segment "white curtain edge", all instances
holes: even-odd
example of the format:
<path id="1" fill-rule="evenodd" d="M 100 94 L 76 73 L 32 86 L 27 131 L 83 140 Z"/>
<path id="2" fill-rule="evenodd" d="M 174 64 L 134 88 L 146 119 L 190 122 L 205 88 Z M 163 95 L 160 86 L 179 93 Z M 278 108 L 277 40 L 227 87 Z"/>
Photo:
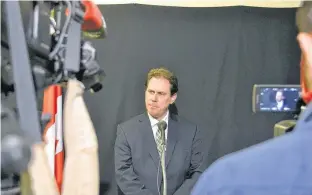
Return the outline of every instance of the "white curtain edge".
<path id="1" fill-rule="evenodd" d="M 301 1 L 296 0 L 298 1 L 292 0 L 294 1 L 282 0 L 244 0 L 209 0 L 211 1 L 195 0 L 157 0 L 151 1 L 153 0 L 135 0 L 137 1 L 131 0 L 93 0 L 96 4 L 103 5 L 109 5 L 128 4 L 149 5 L 158 6 L 181 7 L 218 7 L 241 6 L 259 7 L 266 8 L 295 8 L 300 6 L 301 2 Z"/>

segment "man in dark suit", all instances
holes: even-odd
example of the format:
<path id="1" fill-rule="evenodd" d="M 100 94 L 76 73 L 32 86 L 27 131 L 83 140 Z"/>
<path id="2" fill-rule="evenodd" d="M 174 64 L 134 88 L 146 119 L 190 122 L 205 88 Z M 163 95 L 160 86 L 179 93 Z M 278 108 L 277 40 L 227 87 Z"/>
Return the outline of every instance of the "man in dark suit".
<path id="1" fill-rule="evenodd" d="M 284 93 L 282 90 L 278 90 L 275 95 L 275 101 L 272 105 L 272 107 L 271 105 L 272 110 L 279 111 L 286 111 L 290 110 L 289 106 L 288 106 L 285 98 Z"/>
<path id="2" fill-rule="evenodd" d="M 147 112 L 118 125 L 115 146 L 115 171 L 117 184 L 120 190 L 126 195 L 157 195 L 162 193 L 161 187 L 163 182 L 159 154 L 157 147 L 157 133 L 158 129 L 157 125 L 159 121 L 164 121 L 168 124 L 165 133 L 166 140 L 165 159 L 165 165 L 167 174 L 167 195 L 189 195 L 191 190 L 202 172 L 203 156 L 201 144 L 202 143 L 197 126 L 178 116 L 168 111 L 168 107 L 176 101 L 178 89 L 178 80 L 171 72 L 164 68 L 151 69 L 148 74 L 146 82 L 145 101 Z"/>

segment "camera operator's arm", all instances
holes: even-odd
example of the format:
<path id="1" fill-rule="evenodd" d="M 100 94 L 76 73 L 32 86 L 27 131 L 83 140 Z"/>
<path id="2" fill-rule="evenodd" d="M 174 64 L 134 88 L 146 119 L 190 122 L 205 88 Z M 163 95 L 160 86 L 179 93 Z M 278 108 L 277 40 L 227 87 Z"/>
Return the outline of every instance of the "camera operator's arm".
<path id="1" fill-rule="evenodd" d="M 76 195 L 78 194 L 99 195 L 99 175 L 98 152 L 98 147 L 97 140 L 93 125 L 88 112 L 82 96 L 84 90 L 81 83 L 75 80 L 68 80 L 67 91 L 64 107 L 64 130 L 66 154 L 66 159 L 64 171 L 63 195 Z"/>
<path id="2" fill-rule="evenodd" d="M 45 152 L 44 147 L 44 143 L 40 143 L 42 144 L 34 144 L 32 147 L 32 156 L 31 160 L 29 164 L 28 172 L 31 179 L 31 183 L 32 195 L 59 195 L 54 177 L 53 176 L 48 163 L 48 159 Z M 23 188 L 22 191 L 23 193 Z"/>

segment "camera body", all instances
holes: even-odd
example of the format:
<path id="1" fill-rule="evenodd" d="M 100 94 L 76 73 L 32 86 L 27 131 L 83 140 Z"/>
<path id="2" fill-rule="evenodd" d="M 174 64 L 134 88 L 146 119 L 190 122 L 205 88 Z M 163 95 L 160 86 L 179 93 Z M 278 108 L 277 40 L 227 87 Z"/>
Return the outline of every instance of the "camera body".
<path id="1" fill-rule="evenodd" d="M 42 141 L 42 130 L 50 119 L 48 116 L 40 116 L 40 111 L 37 106 L 38 100 L 38 94 L 50 85 L 66 83 L 70 79 L 75 79 L 80 81 L 84 85 L 85 89 L 93 92 L 97 92 L 102 89 L 102 81 L 105 75 L 104 70 L 101 68 L 96 60 L 96 50 L 91 43 L 82 39 L 82 27 L 84 22 L 85 10 L 89 10 L 88 14 L 92 16 L 91 9 L 86 9 L 85 5 L 90 5 L 91 2 L 85 3 L 87 1 L 1 1 L 1 68 L 2 72 L 1 77 L 1 96 L 2 100 L 1 119 L 3 126 L 1 130 L 1 182 L 6 185 L 2 185 L 1 192 L 5 192 L 8 194 L 14 194 L 18 193 L 18 180 L 19 174 L 26 170 L 31 157 L 31 146 L 36 142 Z M 9 105 L 4 100 L 12 92 L 16 97 L 16 107 Z M 96 21 L 103 21 L 104 19 L 98 9 L 96 13 L 100 19 Z M 92 4 L 92 8 L 98 8 Z M 51 15 L 52 11 L 54 14 L 53 18 Z"/>
<path id="2" fill-rule="evenodd" d="M 66 60 L 66 53 L 68 45 L 66 42 L 68 41 L 66 35 L 68 31 L 71 16 L 66 16 L 62 1 L 20 1 L 21 12 L 29 56 L 36 89 L 41 90 L 52 84 L 62 83 L 67 81 L 69 75 L 64 75 L 64 64 Z M 79 71 L 74 73 L 76 78 L 82 82 L 87 90 L 92 90 L 92 92 L 96 92 L 102 89 L 101 81 L 105 78 L 105 73 L 104 71 L 99 65 L 96 60 L 96 50 L 90 42 L 82 39 L 78 42 L 79 52 Z M 2 6 L 1 18 L 2 29 L 1 38 L 2 54 L 3 52 L 1 67 L 3 76 L 1 77 L 3 88 L 2 93 L 14 92 L 13 80 L 11 64 L 9 59 L 9 55 L 4 55 L 9 53 L 9 46 L 6 29 L 6 18 L 4 6 Z M 62 29 L 58 28 L 61 24 L 56 23 L 55 19 L 50 16 L 51 10 L 57 14 L 53 15 L 60 15 L 67 18 L 56 22 L 64 23 Z M 83 4 L 79 4 L 79 12 L 83 12 L 84 9 Z M 58 47 L 57 55 L 51 56 L 51 52 L 56 51 L 56 47 Z M 62 39 L 62 30 L 64 34 Z"/>

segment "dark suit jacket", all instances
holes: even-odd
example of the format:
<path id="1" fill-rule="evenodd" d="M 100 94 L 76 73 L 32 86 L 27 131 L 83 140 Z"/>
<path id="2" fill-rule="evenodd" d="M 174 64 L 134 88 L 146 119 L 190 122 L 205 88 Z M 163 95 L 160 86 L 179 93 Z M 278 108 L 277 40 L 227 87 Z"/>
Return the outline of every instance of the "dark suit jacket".
<path id="1" fill-rule="evenodd" d="M 117 129 L 117 136 L 115 144 L 115 171 L 117 184 L 120 190 L 126 195 L 158 195 L 161 190 L 162 182 L 161 169 L 159 165 L 160 161 L 150 122 L 147 113 L 135 117 L 119 125 Z M 203 170 L 202 166 L 203 162 L 202 143 L 197 126 L 187 121 L 176 115 L 171 114 L 168 121 L 168 133 L 166 155 L 167 185 L 168 195 L 189 195 L 193 187 Z M 157 187 L 157 182 L 159 187 Z"/>
<path id="2" fill-rule="evenodd" d="M 271 104 L 271 108 L 277 111 L 282 111 L 286 111 L 290 109 L 287 103 L 285 102 L 284 101 L 282 108 L 281 106 L 280 110 L 277 109 L 277 103 L 275 102 L 276 103 Z"/>

